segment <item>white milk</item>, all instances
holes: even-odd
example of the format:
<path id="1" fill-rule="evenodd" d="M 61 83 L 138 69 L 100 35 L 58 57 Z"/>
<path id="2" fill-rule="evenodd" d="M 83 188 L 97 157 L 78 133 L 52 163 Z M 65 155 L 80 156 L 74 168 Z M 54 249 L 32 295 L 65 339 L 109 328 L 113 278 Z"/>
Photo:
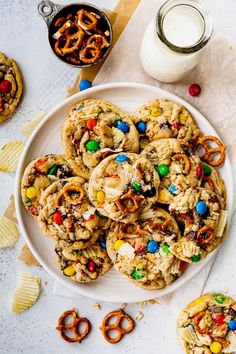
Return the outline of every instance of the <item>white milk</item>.
<path id="1" fill-rule="evenodd" d="M 204 32 L 206 29 L 205 19 L 198 10 L 193 7 L 177 1 L 170 1 L 166 3 L 173 3 L 178 5 L 171 7 L 162 16 L 162 31 L 165 43 L 161 41 L 160 37 L 157 33 L 156 19 L 154 19 L 148 26 L 144 34 L 140 51 L 140 57 L 143 68 L 148 74 L 159 81 L 168 82 L 174 82 L 180 79 L 196 66 L 199 62 L 203 46 L 207 43 L 209 39 L 204 38 Z M 212 25 L 210 31 L 210 36 L 212 32 Z M 201 42 L 202 38 L 205 42 Z M 193 0 L 195 4 L 197 2 Z"/>

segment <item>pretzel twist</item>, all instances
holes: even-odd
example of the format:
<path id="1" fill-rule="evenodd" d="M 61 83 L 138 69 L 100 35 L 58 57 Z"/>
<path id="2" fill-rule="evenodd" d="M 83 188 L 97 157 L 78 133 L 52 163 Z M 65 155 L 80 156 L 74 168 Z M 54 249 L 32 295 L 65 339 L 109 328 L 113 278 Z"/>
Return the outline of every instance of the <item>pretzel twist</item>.
<path id="1" fill-rule="evenodd" d="M 209 186 L 212 191 L 215 192 L 215 185 L 212 179 L 208 176 L 204 176 L 203 179 L 203 183 L 208 183 Z"/>
<path id="2" fill-rule="evenodd" d="M 200 228 L 197 233 L 197 239 L 200 245 L 202 245 L 207 244 L 215 239 L 214 230 L 212 227 L 208 226 L 203 226 L 205 227 Z M 203 238 L 203 235 L 207 236 Z"/>
<path id="3" fill-rule="evenodd" d="M 148 225 L 154 230 L 155 229 L 161 229 L 161 231 L 166 231 L 168 228 L 172 223 L 172 221 L 170 220 L 166 220 L 161 223 L 153 223 L 152 225 Z"/>
<path id="4" fill-rule="evenodd" d="M 90 323 L 88 319 L 83 317 L 79 317 L 76 311 L 77 310 L 69 310 L 67 311 L 66 311 L 60 316 L 58 320 L 58 324 L 56 328 L 59 331 L 61 336 L 65 341 L 70 342 L 81 342 L 89 333 L 91 328 Z M 80 332 L 79 328 L 79 324 L 82 324 L 80 323 L 85 323 L 85 328 L 83 332 Z M 68 316 L 72 316 L 73 320 L 72 323 L 67 324 L 65 323 Z M 75 337 L 71 337 L 67 336 L 65 332 L 69 331 L 68 330 L 73 332 L 74 336 Z"/>
<path id="5" fill-rule="evenodd" d="M 216 342 L 217 341 L 223 345 L 223 347 L 228 347 L 230 343 L 227 339 L 221 338 L 216 338 Z"/>
<path id="6" fill-rule="evenodd" d="M 135 193 L 132 189 L 129 189 L 127 193 L 123 195 L 114 201 L 118 208 L 123 212 L 130 214 L 134 213 L 138 210 L 140 202 L 143 200 L 143 196 L 140 196 Z M 133 205 L 130 207 L 124 205 L 125 200 L 126 201 L 131 201 Z"/>
<path id="7" fill-rule="evenodd" d="M 85 195 L 84 189 L 82 187 L 78 186 L 72 186 L 74 185 L 63 188 L 62 190 L 61 190 L 55 202 L 56 206 L 60 206 L 61 204 L 61 199 L 64 198 L 65 198 L 67 202 L 73 205 L 75 205 L 81 203 Z M 79 197 L 72 199 L 69 193 L 73 193 L 73 192 L 81 194 L 79 196 Z"/>
<path id="8" fill-rule="evenodd" d="M 199 334 L 208 334 L 209 330 L 209 328 L 200 329 L 199 324 L 201 320 L 205 315 L 205 311 L 202 311 L 200 312 L 194 317 L 193 322 L 194 322 L 194 326 L 196 330 Z"/>
<path id="9" fill-rule="evenodd" d="M 183 171 L 186 175 L 187 174 L 190 172 L 191 164 L 190 160 L 188 156 L 184 154 L 176 154 L 172 156 L 172 160 L 174 161 L 182 159 L 183 160 L 185 165 Z"/>
<path id="10" fill-rule="evenodd" d="M 81 52 L 80 56 L 80 60 L 87 64 L 90 64 L 95 62 L 99 60 L 102 54 L 102 49 L 98 44 L 97 42 L 93 42 L 92 44 L 86 46 Z"/>
<path id="11" fill-rule="evenodd" d="M 202 146 L 204 148 L 205 152 L 203 156 L 201 156 L 201 159 L 206 162 L 211 166 L 216 167 L 220 166 L 224 161 L 225 159 L 225 153 L 226 147 L 217 137 L 211 136 L 204 136 L 199 138 L 196 144 L 196 147 Z M 221 155 L 220 156 L 218 160 L 214 161 L 211 157 L 211 156 L 217 154 Z M 206 142 L 209 142 L 212 141 L 218 146 L 216 147 L 212 147 Z"/>
<path id="12" fill-rule="evenodd" d="M 78 25 L 80 25 L 85 31 L 91 30 L 97 26 L 98 21 L 95 15 L 83 9 L 82 9 L 77 12 L 77 19 Z"/>
<path id="13" fill-rule="evenodd" d="M 118 235 L 118 238 L 121 239 L 128 239 L 135 238 L 141 236 L 143 236 L 149 234 L 149 232 L 145 230 L 141 229 L 141 227 L 138 223 L 134 222 L 130 222 L 125 224 L 123 222 L 120 227 L 120 231 Z M 133 232 L 127 232 L 129 226 L 134 226 L 135 228 Z"/>
<path id="14" fill-rule="evenodd" d="M 103 35 L 97 34 L 93 34 L 95 35 L 90 36 L 87 41 L 86 43 L 86 47 L 87 46 L 91 45 L 95 43 L 102 49 L 109 46 L 109 43 Z"/>
<path id="15" fill-rule="evenodd" d="M 122 339 L 123 335 L 130 333 L 134 328 L 135 327 L 134 320 L 126 313 L 122 310 L 118 310 L 120 311 L 113 311 L 107 314 L 104 318 L 102 322 L 102 324 L 100 328 L 105 339 L 111 344 L 115 344 L 119 342 Z M 122 327 L 122 322 L 123 318 L 127 320 L 130 326 L 126 328 Z M 113 338 L 109 336 L 109 331 L 113 331 L 116 330 L 118 335 L 114 338 Z M 115 317 L 117 318 L 115 323 L 110 325 L 108 324 L 110 320 Z"/>

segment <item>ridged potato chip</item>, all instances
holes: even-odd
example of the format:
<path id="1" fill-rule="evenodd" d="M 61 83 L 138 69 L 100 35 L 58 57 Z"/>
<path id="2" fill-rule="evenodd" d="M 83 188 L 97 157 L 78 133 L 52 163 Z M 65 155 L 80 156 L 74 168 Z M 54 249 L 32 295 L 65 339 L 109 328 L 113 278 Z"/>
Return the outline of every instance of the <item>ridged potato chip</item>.
<path id="1" fill-rule="evenodd" d="M 39 277 L 35 277 L 29 273 L 21 271 L 19 275 L 19 278 L 20 282 L 19 286 L 15 291 L 13 295 L 11 306 L 11 312 L 15 313 L 16 314 L 20 313 L 24 311 L 33 305 L 37 300 L 40 293 L 40 279 Z"/>
<path id="2" fill-rule="evenodd" d="M 231 333 L 230 331 L 226 338 L 230 343 L 228 347 L 224 348 L 223 347 L 222 353 L 232 353 L 236 351 L 236 335 L 235 333 L 231 331 Z"/>
<path id="3" fill-rule="evenodd" d="M 0 248 L 11 247 L 16 243 L 19 237 L 19 232 L 17 226 L 13 223 L 5 218 L 0 218 Z"/>
<path id="4" fill-rule="evenodd" d="M 182 248 L 182 252 L 184 256 L 189 257 L 189 258 L 199 253 L 200 252 L 200 248 L 197 246 L 196 246 L 194 242 L 190 241 L 186 242 L 184 242 L 181 244 Z"/>
<path id="5" fill-rule="evenodd" d="M 1 148 L 0 153 L 0 171 L 3 172 L 14 172 L 16 169 L 19 158 L 24 146 L 24 144 L 20 141 L 15 140 L 17 141 L 12 141 L 6 144 Z"/>
<path id="6" fill-rule="evenodd" d="M 43 112 L 31 121 L 28 122 L 23 125 L 20 130 L 23 135 L 27 137 L 29 137 L 32 133 L 36 127 L 41 121 L 45 116 L 47 113 L 48 112 Z"/>
<path id="7" fill-rule="evenodd" d="M 192 326 L 190 325 L 184 328 L 180 328 L 179 330 L 179 334 L 182 338 L 185 341 L 192 344 L 198 344 L 199 341 L 198 340 L 195 332 Z"/>

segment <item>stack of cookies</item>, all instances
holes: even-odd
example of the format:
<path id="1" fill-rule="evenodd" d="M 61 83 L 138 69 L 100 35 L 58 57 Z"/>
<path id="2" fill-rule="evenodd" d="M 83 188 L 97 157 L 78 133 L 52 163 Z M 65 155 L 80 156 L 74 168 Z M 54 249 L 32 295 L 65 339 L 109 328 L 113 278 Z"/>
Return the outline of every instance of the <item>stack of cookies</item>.
<path id="1" fill-rule="evenodd" d="M 22 180 L 22 201 L 27 210 L 37 221 L 44 234 L 55 240 L 55 252 L 60 267 L 65 275 L 78 282 L 90 282 L 106 273 L 113 265 L 116 270 L 137 285 L 149 289 L 157 289 L 164 288 L 182 275 L 188 263 L 195 263 L 200 261 L 221 244 L 224 238 L 227 220 L 226 201 L 226 193 L 224 183 L 215 167 L 222 165 L 225 158 L 225 147 L 218 138 L 210 136 L 203 136 L 192 116 L 182 105 L 161 98 L 149 102 L 141 107 L 131 116 L 110 102 L 102 99 L 88 99 L 80 101 L 71 108 L 62 126 L 62 141 L 66 155 L 49 155 L 37 158 L 26 167 Z"/>

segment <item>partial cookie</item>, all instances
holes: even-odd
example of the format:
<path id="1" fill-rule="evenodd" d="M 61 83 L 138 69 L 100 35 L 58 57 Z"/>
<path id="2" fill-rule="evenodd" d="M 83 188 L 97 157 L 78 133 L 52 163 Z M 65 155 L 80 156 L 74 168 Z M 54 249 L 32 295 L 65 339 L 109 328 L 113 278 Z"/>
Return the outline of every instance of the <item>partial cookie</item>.
<path id="1" fill-rule="evenodd" d="M 26 168 L 23 175 L 21 183 L 21 193 L 22 201 L 24 205 L 27 210 L 32 216 L 37 217 L 39 213 L 39 200 L 43 191 L 51 184 L 57 180 L 70 177 L 74 175 L 70 166 L 63 155 L 56 155 L 51 154 L 44 156 L 40 157 L 32 161 Z"/>
<path id="2" fill-rule="evenodd" d="M 64 275 L 70 277 L 72 280 L 80 283 L 89 282 L 96 280 L 99 276 L 103 276 L 107 271 L 111 269 L 112 263 L 110 259 L 104 246 L 104 241 L 101 237 L 96 243 L 84 249 L 78 250 L 72 246 L 64 248 L 59 245 L 56 246 L 55 251 L 57 256 L 57 260 L 61 270 L 62 270 Z"/>
<path id="3" fill-rule="evenodd" d="M 203 172 L 204 176 L 203 177 L 201 186 L 204 188 L 209 189 L 226 199 L 226 190 L 224 181 L 220 176 L 219 172 L 213 167 L 207 164 L 208 163 L 203 163 Z"/>
<path id="4" fill-rule="evenodd" d="M 133 120 L 140 135 L 140 148 L 141 150 L 150 142 L 163 138 L 174 138 L 183 139 L 188 142 L 194 142 L 201 133 L 196 123 L 190 113 L 181 104 L 160 98 L 148 102 L 141 107 L 134 113 Z"/>
<path id="5" fill-rule="evenodd" d="M 180 235 L 178 226 L 173 217 L 166 211 L 160 208 L 156 207 L 141 214 L 138 221 L 125 224 L 121 223 L 113 223 L 108 233 L 107 242 L 107 250 L 116 270 L 140 287 L 151 289 L 158 289 L 166 287 L 182 274 L 186 266 L 186 262 L 182 261 L 174 256 L 169 249 L 171 245 L 178 241 Z"/>
<path id="6" fill-rule="evenodd" d="M 102 229 L 107 227 L 108 220 L 97 215 L 95 208 L 91 206 L 87 196 L 88 183 L 81 177 L 71 177 L 73 178 L 63 179 L 55 182 L 45 190 L 40 199 L 41 210 L 37 219 L 44 234 L 55 240 L 63 247 L 69 247 L 73 244 L 74 249 L 80 249 L 88 247 L 92 244 L 102 235 L 103 231 Z"/>
<path id="7" fill-rule="evenodd" d="M 16 109 L 20 101 L 22 95 L 23 89 L 23 84 L 21 74 L 19 68 L 17 64 L 13 59 L 7 58 L 4 54 L 0 52 L 0 124 L 12 116 Z"/>
<path id="8" fill-rule="evenodd" d="M 94 206 L 104 215 L 116 221 L 128 222 L 137 220 L 139 214 L 145 209 L 150 209 L 153 203 L 157 201 L 160 180 L 158 174 L 155 170 L 150 161 L 133 153 L 128 153 L 124 154 L 118 154 L 110 156 L 103 160 L 93 171 L 89 183 L 89 197 Z"/>
<path id="9" fill-rule="evenodd" d="M 116 106 L 110 102 L 102 99 L 88 99 L 79 102 L 71 108 L 62 128 L 62 139 L 65 149 L 67 157 L 78 175 L 88 179 L 91 173 L 92 169 L 96 167 L 98 163 L 111 153 L 123 151 L 139 152 L 139 139 L 137 131 L 129 116 Z"/>
<path id="10" fill-rule="evenodd" d="M 224 199 L 210 190 L 202 188 L 189 188 L 188 190 L 178 195 L 170 205 L 169 209 L 171 213 L 182 227 L 182 237 L 178 242 L 171 246 L 171 250 L 176 256 L 185 261 L 190 263 L 197 262 L 206 257 L 211 252 L 214 250 L 223 242 L 225 233 L 225 228 L 227 221 L 227 212 Z"/>
<path id="11" fill-rule="evenodd" d="M 151 161 L 151 162 L 160 176 L 160 190 L 158 200 L 158 202 L 168 204 L 172 201 L 175 196 L 184 191 L 190 187 L 200 187 L 203 173 L 200 159 L 193 149 L 183 141 L 175 139 L 167 139 L 161 139 L 148 144 L 141 154 L 144 157 Z"/>
<path id="12" fill-rule="evenodd" d="M 222 294 L 206 294 L 188 304 L 185 308 L 179 315 L 177 321 L 177 330 L 180 343 L 187 354 L 192 354 L 231 353 L 236 352 L 236 302 L 231 298 Z"/>

